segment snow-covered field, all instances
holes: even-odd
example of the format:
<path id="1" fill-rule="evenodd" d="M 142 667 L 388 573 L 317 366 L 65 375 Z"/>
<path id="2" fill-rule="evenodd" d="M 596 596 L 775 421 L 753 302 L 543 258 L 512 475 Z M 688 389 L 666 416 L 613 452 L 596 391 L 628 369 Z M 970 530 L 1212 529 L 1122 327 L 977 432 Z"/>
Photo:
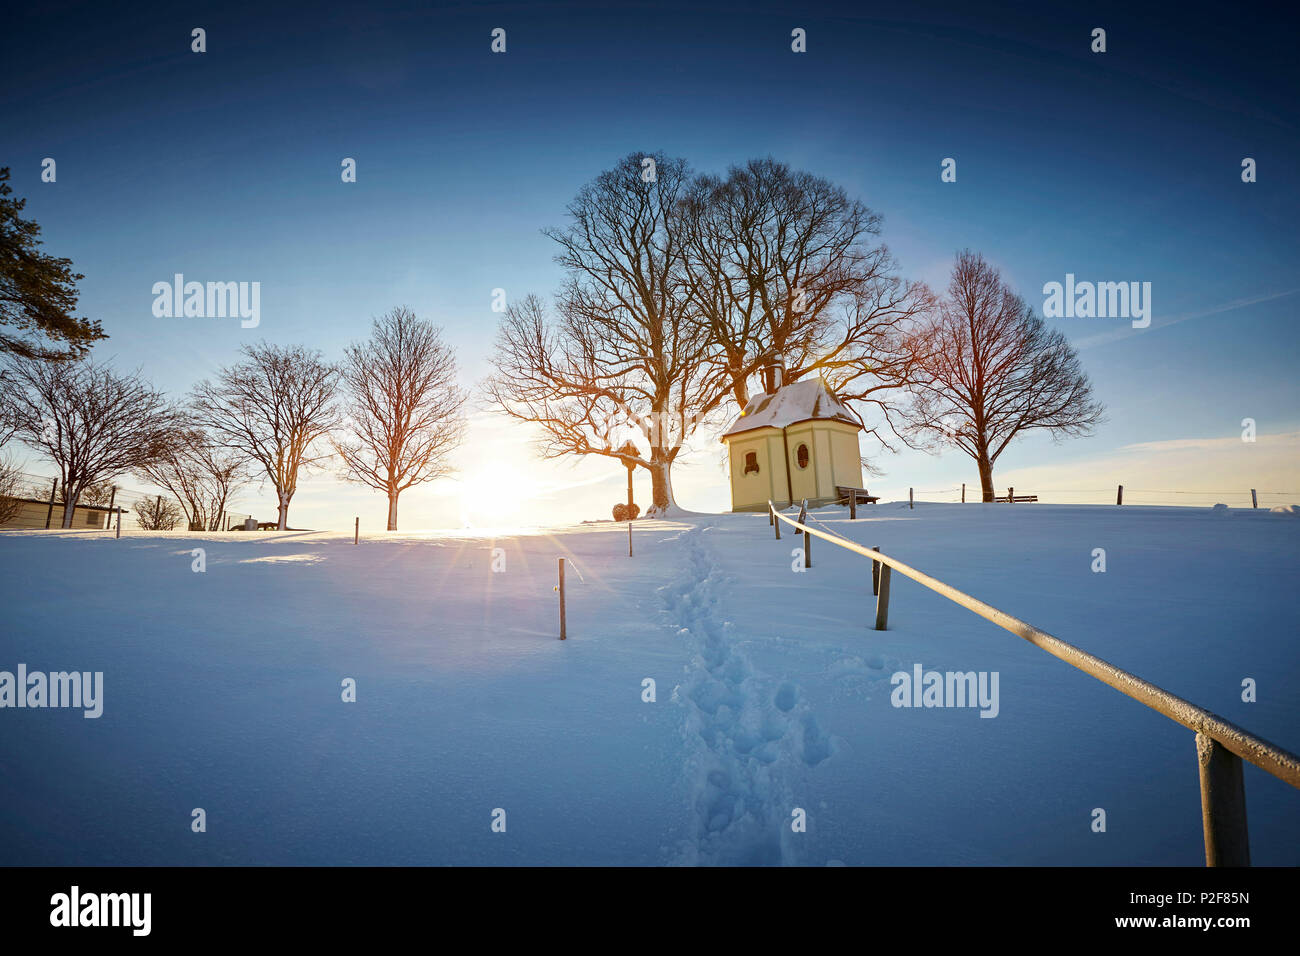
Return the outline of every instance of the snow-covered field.
<path id="1" fill-rule="evenodd" d="M 103 716 L 86 720 L 80 710 L 0 709 L 0 864 L 1203 864 L 1194 734 L 900 575 L 894 575 L 889 631 L 874 632 L 869 563 L 815 539 L 812 570 L 796 573 L 792 534 L 775 543 L 764 515 L 719 515 L 636 523 L 634 559 L 626 556 L 626 526 L 603 523 L 499 539 L 399 533 L 352 544 L 351 533 L 125 534 L 0 531 L 0 671 L 103 671 Z M 1298 516 L 1258 511 L 1128 507 L 936 505 L 883 504 L 853 524 L 839 507 L 816 512 L 829 528 L 884 551 L 1291 749 L 1300 750 Z M 1300 793 L 1248 764 L 1245 779 L 1254 863 L 1300 865 Z M 924 670 L 998 672 L 998 716 L 987 720 L 974 708 L 894 708 L 890 675 Z M 568 641 L 557 641 L 556 558 L 568 555 Z M 1242 702 L 1242 679 L 1257 681 L 1258 702 Z M 191 832 L 193 808 L 206 810 L 207 832 Z M 793 809 L 806 810 L 807 832 L 792 832 Z M 341 700 L 344 678 L 356 679 L 356 703 Z M 1093 832 L 1093 808 L 1106 810 L 1106 832 Z M 1093 573 L 1095 548 L 1105 548 L 1106 573 Z M 505 809 L 506 832 L 492 831 L 494 809 Z M 657 701 L 643 702 L 644 679 L 655 680 Z M 207 570 L 191 570 L 201 546 Z"/>

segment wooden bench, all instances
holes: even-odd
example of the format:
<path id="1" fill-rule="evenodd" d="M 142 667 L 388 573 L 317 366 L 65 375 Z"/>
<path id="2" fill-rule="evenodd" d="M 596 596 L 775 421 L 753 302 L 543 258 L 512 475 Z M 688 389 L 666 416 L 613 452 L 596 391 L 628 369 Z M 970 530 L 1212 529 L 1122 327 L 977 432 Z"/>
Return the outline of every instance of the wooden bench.
<path id="1" fill-rule="evenodd" d="M 871 496 L 867 489 L 848 486 L 835 486 L 841 503 L 847 502 L 850 508 L 850 520 L 856 519 L 856 507 L 859 501 L 869 504 L 873 504 L 879 501 L 879 496 Z"/>

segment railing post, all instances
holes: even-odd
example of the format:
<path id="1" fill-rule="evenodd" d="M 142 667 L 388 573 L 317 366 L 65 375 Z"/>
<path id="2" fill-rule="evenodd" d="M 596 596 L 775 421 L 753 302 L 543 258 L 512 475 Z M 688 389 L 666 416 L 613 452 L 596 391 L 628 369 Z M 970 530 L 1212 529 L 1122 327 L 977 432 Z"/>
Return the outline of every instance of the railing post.
<path id="1" fill-rule="evenodd" d="M 769 509 L 775 533 L 775 540 L 781 540 L 781 535 L 780 527 L 781 521 L 777 516 L 773 505 L 769 504 Z"/>
<path id="2" fill-rule="evenodd" d="M 561 556 L 558 560 L 558 585 L 557 590 L 559 594 L 559 621 L 560 631 L 559 640 L 566 640 L 566 615 L 565 592 L 565 559 Z"/>
<path id="3" fill-rule="evenodd" d="M 1249 842 L 1241 758 L 1210 737 L 1197 732 L 1196 743 L 1199 767 L 1205 850 L 1207 866 L 1250 866 Z"/>
<path id="4" fill-rule="evenodd" d="M 803 533 L 804 543 L 804 569 L 811 568 L 811 549 L 810 551 L 811 535 L 806 529 Z"/>
<path id="5" fill-rule="evenodd" d="M 872 562 L 872 593 L 874 597 L 879 594 L 879 579 L 881 563 L 873 559 Z M 873 551 L 879 551 L 879 547 L 877 546 L 872 548 Z"/>
<path id="6" fill-rule="evenodd" d="M 891 569 L 888 565 L 881 563 L 879 571 L 875 627 L 876 630 L 885 630 L 887 626 L 890 585 L 890 575 Z"/>

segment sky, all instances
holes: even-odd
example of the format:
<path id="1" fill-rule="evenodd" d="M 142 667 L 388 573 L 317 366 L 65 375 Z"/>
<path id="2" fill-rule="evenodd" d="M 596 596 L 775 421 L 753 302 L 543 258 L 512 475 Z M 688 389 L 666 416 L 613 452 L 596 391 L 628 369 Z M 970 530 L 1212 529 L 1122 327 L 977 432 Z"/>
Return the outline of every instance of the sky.
<path id="1" fill-rule="evenodd" d="M 1059 443 L 1033 435 L 1012 445 L 996 465 L 996 485 L 1076 501 L 1110 501 L 1119 482 L 1132 502 L 1244 504 L 1255 487 L 1269 504 L 1300 500 L 1300 396 L 1296 318 L 1300 308 L 1297 83 L 1288 31 L 1204 4 L 1136 12 L 1116 3 L 1074 11 L 1037 5 L 703 3 L 415 3 L 338 7 L 249 4 L 49 4 L 10 12 L 0 44 L 0 157 L 52 254 L 69 257 L 81 274 L 79 313 L 101 320 L 110 337 L 93 355 L 142 374 L 178 399 L 256 340 L 312 346 L 331 359 L 368 334 L 371 319 L 401 304 L 441 326 L 459 358 L 461 384 L 477 396 L 499 317 L 491 308 L 494 289 L 551 297 L 564 277 L 542 228 L 565 225 L 565 207 L 582 185 L 629 153 L 663 151 L 710 173 L 765 155 L 832 180 L 883 216 L 883 236 L 905 276 L 942 288 L 957 250 L 978 250 L 1038 309 L 1046 282 L 1151 282 L 1151 327 L 1135 330 L 1127 318 L 1049 318 L 1075 345 L 1107 417 L 1091 437 Z M 477 402 L 454 476 L 403 494 L 400 527 L 508 526 L 602 518 L 624 494 L 626 471 L 610 460 L 539 461 L 530 428 L 501 420 Z M 960 484 L 978 485 L 974 463 L 959 453 L 887 452 L 864 439 L 873 494 L 955 499 Z M 178 273 L 188 280 L 261 282 L 261 325 L 245 330 L 235 318 L 156 318 L 152 286 Z M 379 493 L 340 482 L 330 467 L 301 484 L 289 516 L 294 528 L 383 527 L 387 504 Z M 678 503 L 698 512 L 730 508 L 721 444 L 710 431 L 673 470 Z M 238 508 L 272 519 L 274 491 L 251 487 Z M 491 30 L 506 30 L 506 53 L 491 53 Z M 340 181 L 343 158 L 356 159 L 356 183 Z M 206 53 L 191 52 L 193 28 L 206 30 Z M 807 52 L 791 51 L 792 29 L 806 30 Z M 1096 27 L 1106 29 L 1106 53 L 1090 52 Z M 1256 160 L 1257 182 L 1242 182 L 1243 158 Z M 943 159 L 956 159 L 956 182 L 941 182 Z M 41 181 L 44 158 L 56 160 L 56 181 Z M 640 474 L 636 499 L 649 502 L 648 473 Z M 1241 440 L 1245 418 L 1255 420 L 1256 441 Z"/>

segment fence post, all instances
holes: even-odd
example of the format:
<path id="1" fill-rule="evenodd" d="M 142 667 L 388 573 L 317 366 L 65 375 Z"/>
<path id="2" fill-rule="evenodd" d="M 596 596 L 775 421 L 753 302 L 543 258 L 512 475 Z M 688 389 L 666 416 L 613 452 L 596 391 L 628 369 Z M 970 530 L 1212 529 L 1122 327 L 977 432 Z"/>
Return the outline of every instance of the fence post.
<path id="1" fill-rule="evenodd" d="M 116 531 L 115 538 L 120 539 L 121 524 L 121 520 L 122 510 L 119 509 L 116 513 Z"/>
<path id="2" fill-rule="evenodd" d="M 810 531 L 804 530 L 803 534 L 804 542 L 804 565 L 805 569 L 812 567 L 811 560 L 811 551 L 810 547 L 811 539 Z"/>
<path id="3" fill-rule="evenodd" d="M 873 559 L 872 562 L 872 593 L 874 597 L 879 594 L 879 579 L 881 563 Z M 879 547 L 877 546 L 872 548 L 873 551 L 880 551 Z"/>
<path id="4" fill-rule="evenodd" d="M 774 506 L 769 503 L 769 510 L 775 533 L 775 540 L 781 540 L 781 535 L 780 527 L 781 521 L 776 515 Z"/>
<path id="5" fill-rule="evenodd" d="M 359 516 L 355 517 L 354 536 L 354 545 L 359 544 Z"/>
<path id="6" fill-rule="evenodd" d="M 961 503 L 965 503 L 965 493 L 966 487 L 965 483 L 962 483 L 961 490 Z"/>
<path id="7" fill-rule="evenodd" d="M 1258 508 L 1256 490 L 1252 488 L 1251 491 L 1252 504 L 1252 508 Z"/>
<path id="8" fill-rule="evenodd" d="M 891 569 L 889 565 L 881 563 L 878 578 L 878 588 L 875 625 L 875 630 L 885 630 L 887 626 L 890 585 L 890 575 Z"/>
<path id="9" fill-rule="evenodd" d="M 116 490 L 116 486 L 113 484 L 111 491 L 109 510 L 106 519 L 106 525 L 104 530 L 108 530 L 111 527 L 113 518 L 113 511 L 115 500 Z"/>
<path id="10" fill-rule="evenodd" d="M 913 502 L 913 489 L 909 487 L 909 509 L 912 509 L 914 507 Z"/>
<path id="11" fill-rule="evenodd" d="M 1009 486 L 1008 493 L 1008 503 L 1014 503 L 1014 488 Z"/>
<path id="12" fill-rule="evenodd" d="M 565 594 L 565 559 L 561 556 L 558 560 L 558 578 L 559 608 L 560 640 L 566 640 L 566 617 Z"/>
<path id="13" fill-rule="evenodd" d="M 801 504 L 801 508 L 798 520 L 801 524 L 807 522 L 807 499 L 803 498 Z"/>
<path id="14" fill-rule="evenodd" d="M 53 481 L 45 525 L 47 531 L 51 525 L 53 508 L 57 492 L 58 480 L 56 477 Z"/>
<path id="15" fill-rule="evenodd" d="M 1204 837 L 1207 866 L 1250 866 L 1249 842 L 1241 758 L 1210 737 L 1196 733 L 1196 743 L 1199 767 Z"/>
<path id="16" fill-rule="evenodd" d="M 1117 492 L 1117 499 L 1116 503 L 1118 507 L 1118 505 L 1122 505 L 1123 501 L 1123 485 L 1119 484 Z"/>
<path id="17" fill-rule="evenodd" d="M 856 508 L 857 504 L 856 491 L 850 493 L 849 501 L 850 503 L 850 520 L 856 520 Z"/>
<path id="18" fill-rule="evenodd" d="M 632 522 L 630 519 L 628 522 L 628 556 L 633 558 Z"/>

